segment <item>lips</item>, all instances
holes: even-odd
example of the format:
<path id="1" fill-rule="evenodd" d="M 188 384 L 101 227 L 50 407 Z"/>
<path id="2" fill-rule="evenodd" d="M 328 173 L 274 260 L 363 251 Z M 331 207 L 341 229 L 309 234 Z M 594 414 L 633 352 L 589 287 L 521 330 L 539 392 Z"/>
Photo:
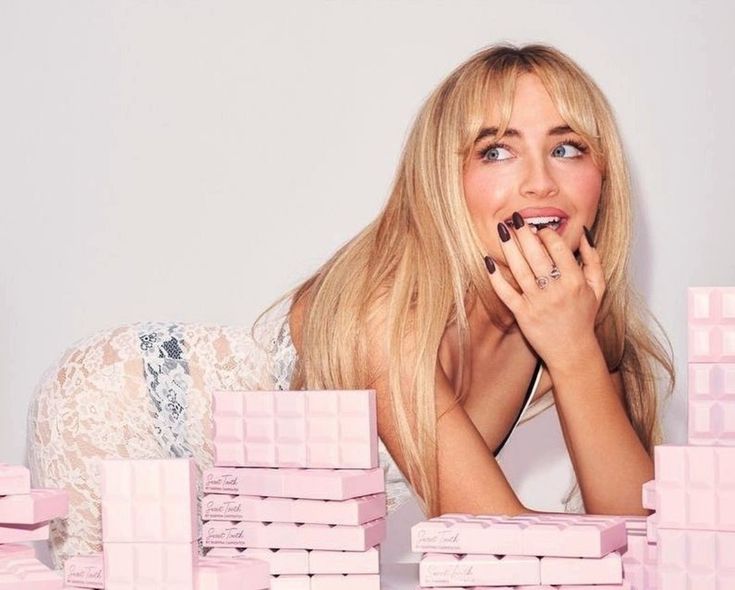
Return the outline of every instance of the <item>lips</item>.
<path id="1" fill-rule="evenodd" d="M 568 215 L 565 211 L 558 208 L 550 207 L 546 207 L 542 208 L 525 208 L 517 211 L 524 219 L 536 217 L 558 217 L 562 221 L 568 219 Z M 512 218 L 505 219 L 506 224 L 512 224 Z"/>

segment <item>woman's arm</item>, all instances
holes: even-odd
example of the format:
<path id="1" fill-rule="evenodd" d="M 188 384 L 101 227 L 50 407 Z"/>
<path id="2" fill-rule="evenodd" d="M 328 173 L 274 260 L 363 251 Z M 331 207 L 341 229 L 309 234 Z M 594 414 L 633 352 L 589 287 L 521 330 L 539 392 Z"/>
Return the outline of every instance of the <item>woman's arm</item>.
<path id="1" fill-rule="evenodd" d="M 565 355 L 565 363 L 547 367 L 553 382 L 553 391 L 563 434 L 578 481 L 587 514 L 650 515 L 651 511 L 642 507 L 642 484 L 654 478 L 653 462 L 635 432 L 625 410 L 623 382 L 619 372 L 610 374 L 597 339 L 590 339 Z"/>

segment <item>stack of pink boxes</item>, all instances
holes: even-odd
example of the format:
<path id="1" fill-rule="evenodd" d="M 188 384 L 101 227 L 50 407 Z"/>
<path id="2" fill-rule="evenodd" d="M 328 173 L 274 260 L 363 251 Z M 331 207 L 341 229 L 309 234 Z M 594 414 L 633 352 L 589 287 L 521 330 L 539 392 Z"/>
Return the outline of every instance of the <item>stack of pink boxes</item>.
<path id="1" fill-rule="evenodd" d="M 204 546 L 212 549 L 207 556 L 246 556 L 267 560 L 271 568 L 271 589 L 276 590 L 376 590 L 380 589 L 379 544 L 384 540 L 386 505 L 384 471 L 379 467 L 375 394 L 373 390 L 345 391 L 218 391 L 214 393 L 215 467 L 205 471 L 202 509 Z"/>
<path id="2" fill-rule="evenodd" d="M 59 573 L 51 570 L 38 560 L 32 547 L 24 543 L 45 540 L 49 538 L 49 520 L 66 517 L 68 512 L 68 494 L 65 490 L 45 489 L 31 489 L 29 471 L 24 466 L 0 464 L 0 590 L 56 590 L 62 588 L 62 578 Z"/>
<path id="3" fill-rule="evenodd" d="M 622 555 L 627 545 L 626 521 L 624 517 L 569 514 L 552 514 L 511 516 L 447 514 L 413 525 L 411 533 L 412 551 L 424 553 L 419 565 L 419 588 L 521 588 L 526 589 L 553 588 L 582 590 L 631 589 L 631 585 L 623 579 Z"/>
<path id="4" fill-rule="evenodd" d="M 196 469 L 192 459 L 131 460 L 109 459 L 102 462 L 101 504 L 102 508 L 103 554 L 74 557 L 65 563 L 66 584 L 70 588 L 105 588 L 109 590 L 265 590 L 269 585 L 268 564 L 260 560 L 248 559 L 237 562 L 199 557 L 198 544 L 198 521 L 196 505 Z"/>
<path id="5" fill-rule="evenodd" d="M 660 445 L 655 447 L 655 480 L 644 485 L 644 502 L 656 513 L 649 517 L 649 537 L 656 542 L 658 551 L 658 589 L 663 590 L 695 589 L 699 590 L 735 588 L 735 287 L 690 287 L 688 291 L 688 396 L 689 402 L 688 445 Z"/>

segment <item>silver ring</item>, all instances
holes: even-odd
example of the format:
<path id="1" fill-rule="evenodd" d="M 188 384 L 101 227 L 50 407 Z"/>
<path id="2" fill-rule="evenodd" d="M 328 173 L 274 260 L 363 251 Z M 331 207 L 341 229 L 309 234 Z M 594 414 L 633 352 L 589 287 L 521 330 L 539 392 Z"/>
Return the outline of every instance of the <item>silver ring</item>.
<path id="1" fill-rule="evenodd" d="M 547 277 L 545 276 L 540 276 L 535 279 L 537 284 L 538 285 L 540 289 L 545 289 L 549 282 Z"/>
<path id="2" fill-rule="evenodd" d="M 556 280 L 560 278 L 561 274 L 557 266 L 555 265 L 554 265 L 551 270 L 549 274 L 549 275 L 552 279 Z"/>

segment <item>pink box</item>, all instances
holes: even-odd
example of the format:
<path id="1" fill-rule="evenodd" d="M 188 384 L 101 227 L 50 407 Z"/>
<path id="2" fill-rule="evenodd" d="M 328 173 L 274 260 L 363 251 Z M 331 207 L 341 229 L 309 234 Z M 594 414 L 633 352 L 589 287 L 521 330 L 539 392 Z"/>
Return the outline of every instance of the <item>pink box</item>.
<path id="1" fill-rule="evenodd" d="M 373 575 L 349 574 L 347 575 L 313 575 L 311 578 L 310 590 L 380 590 L 380 575 Z"/>
<path id="2" fill-rule="evenodd" d="M 29 494 L 0 497 L 0 523 L 7 524 L 35 524 L 61 517 L 66 517 L 68 513 L 68 494 L 65 490 L 53 489 L 36 489 Z"/>
<path id="3" fill-rule="evenodd" d="M 196 505 L 196 469 L 192 458 L 182 459 L 133 460 L 113 459 L 102 461 L 102 485 L 101 490 L 103 542 L 120 542 L 189 543 L 197 539 L 198 519 Z"/>
<path id="4" fill-rule="evenodd" d="M 552 585 L 564 584 L 569 585 L 592 584 L 620 584 L 623 580 L 623 569 L 620 552 L 612 552 L 601 558 L 576 558 L 554 557 L 542 557 L 540 561 L 540 571 L 541 583 Z"/>
<path id="5" fill-rule="evenodd" d="M 26 494 L 30 493 L 30 472 L 26 467 L 18 465 L 12 465 L 0 463 L 0 496 L 19 494 Z"/>
<path id="6" fill-rule="evenodd" d="M 202 520 L 208 520 L 279 522 L 358 525 L 386 515 L 386 498 L 384 493 L 343 500 L 319 500 L 214 494 L 206 495 L 202 501 Z"/>
<path id="7" fill-rule="evenodd" d="M 656 506 L 659 528 L 735 531 L 735 447 L 713 447 L 670 445 L 657 445 L 654 450 L 656 482 Z"/>
<path id="8" fill-rule="evenodd" d="M 573 557 L 601 557 L 626 545 L 626 524 L 624 518 L 577 514 L 548 514 L 521 516 L 446 514 L 414 525 L 411 530 L 412 552 L 455 553 L 482 553 L 486 554 Z"/>
<path id="9" fill-rule="evenodd" d="M 629 530 L 627 540 L 627 548 L 622 554 L 623 577 L 634 589 L 656 590 L 657 568 L 657 544 L 648 542 L 645 532 L 637 531 L 633 532 Z"/>
<path id="10" fill-rule="evenodd" d="M 688 329 L 688 362 L 693 363 L 730 363 L 735 362 L 735 325 L 716 325 L 712 326 L 706 325 L 690 325 Z"/>
<path id="11" fill-rule="evenodd" d="M 272 575 L 270 582 L 270 590 L 311 590 L 311 578 L 307 575 Z"/>
<path id="12" fill-rule="evenodd" d="M 101 589 L 104 588 L 104 559 L 102 553 L 97 553 L 90 555 L 83 555 L 70 557 L 64 564 L 64 583 L 67 585 L 85 588 Z"/>
<path id="13" fill-rule="evenodd" d="M 104 542 L 104 562 L 105 590 L 192 590 L 195 584 L 194 567 L 199 558 L 197 543 L 154 543 Z"/>
<path id="14" fill-rule="evenodd" d="M 419 564 L 419 583 L 423 586 L 441 587 L 452 586 L 486 586 L 530 584 L 538 585 L 540 581 L 540 566 L 538 557 L 527 556 L 478 554 L 459 554 L 425 553 Z"/>
<path id="15" fill-rule="evenodd" d="M 203 524 L 203 546 L 208 547 L 235 547 L 344 550 L 363 551 L 382 542 L 385 536 L 385 519 L 381 518 L 358 526 L 310 524 L 238 522 L 232 523 L 213 520 Z"/>
<path id="16" fill-rule="evenodd" d="M 655 481 L 654 479 L 643 484 L 642 489 L 642 507 L 651 510 L 656 510 Z"/>
<path id="17" fill-rule="evenodd" d="M 217 391 L 213 392 L 215 465 L 222 466 L 337 468 L 370 469 L 378 466 L 376 406 L 374 390 L 326 390 L 322 391 Z"/>
<path id="18" fill-rule="evenodd" d="M 207 553 L 207 557 L 226 558 L 239 558 L 258 559 L 269 564 L 271 575 L 305 575 L 309 573 L 309 551 L 302 549 L 278 549 L 248 548 L 244 549 L 232 547 L 214 547 Z"/>
<path id="19" fill-rule="evenodd" d="M 735 287 L 688 287 L 688 325 L 735 324 Z"/>
<path id="20" fill-rule="evenodd" d="M 49 539 L 49 524 L 47 522 L 31 525 L 0 525 L 0 543 L 25 543 L 35 541 L 41 541 Z"/>
<path id="21" fill-rule="evenodd" d="M 688 371 L 688 441 L 690 445 L 718 445 L 735 446 L 735 363 L 690 363 Z"/>
<path id="22" fill-rule="evenodd" d="M 646 534 L 647 542 L 653 544 L 657 543 L 658 535 L 658 513 L 653 513 L 647 517 L 646 522 Z"/>
<path id="23" fill-rule="evenodd" d="M 63 586 L 63 581 L 60 573 L 51 570 L 35 558 L 19 558 L 0 559 L 0 590 L 60 590 Z"/>
<path id="24" fill-rule="evenodd" d="M 658 568 L 657 585 L 661 590 L 718 589 L 726 589 L 735 588 L 735 532 L 729 532 L 665 529 L 658 529 Z"/>
<path id="25" fill-rule="evenodd" d="M 261 560 L 244 558 L 235 560 L 223 558 L 221 559 L 204 557 L 200 558 L 196 566 L 196 590 L 261 590 L 268 589 L 270 585 L 269 564 Z"/>
<path id="26" fill-rule="evenodd" d="M 212 468 L 204 470 L 204 492 L 306 499 L 343 500 L 385 492 L 385 473 L 382 467 L 367 470 L 334 469 L 248 468 Z"/>
<path id="27" fill-rule="evenodd" d="M 28 545 L 22 544 L 9 543 L 0 545 L 0 560 L 11 558 L 35 558 L 35 552 L 34 548 Z"/>

